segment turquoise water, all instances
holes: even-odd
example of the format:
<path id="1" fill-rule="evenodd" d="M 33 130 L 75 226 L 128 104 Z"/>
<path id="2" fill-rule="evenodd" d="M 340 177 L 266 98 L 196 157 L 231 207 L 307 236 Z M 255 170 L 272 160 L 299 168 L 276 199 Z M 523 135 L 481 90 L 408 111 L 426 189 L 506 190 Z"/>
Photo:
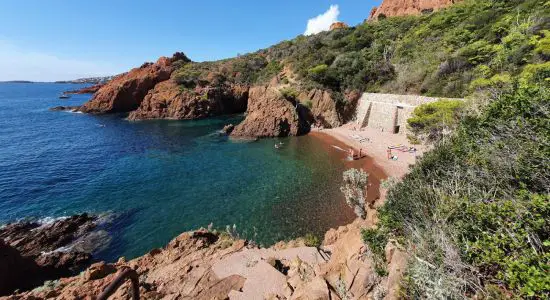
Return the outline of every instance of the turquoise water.
<path id="1" fill-rule="evenodd" d="M 26 217 L 56 217 L 85 212 L 112 215 L 112 221 L 107 228 L 113 239 L 107 248 L 96 255 L 98 259 L 116 260 L 120 256 L 131 258 L 145 253 L 155 247 L 161 247 L 181 232 L 212 224 L 219 229 L 233 223 L 242 235 L 265 245 L 311 233 L 321 235 L 329 228 L 345 224 L 353 219 L 353 213 L 345 204 L 338 188 L 344 164 L 336 148 L 329 147 L 317 138 L 309 136 L 251 142 L 234 142 L 215 133 L 226 124 L 240 122 L 242 115 L 196 121 L 158 121 L 128 122 L 121 116 L 94 116 L 74 113 L 48 111 L 48 108 L 59 105 L 78 105 L 89 99 L 90 95 L 75 95 L 69 101 L 56 98 L 61 91 L 79 88 L 75 85 L 55 84 L 16 84 L 0 83 L 0 224 Z M 275 141 L 285 142 L 280 151 L 274 148 Z"/>

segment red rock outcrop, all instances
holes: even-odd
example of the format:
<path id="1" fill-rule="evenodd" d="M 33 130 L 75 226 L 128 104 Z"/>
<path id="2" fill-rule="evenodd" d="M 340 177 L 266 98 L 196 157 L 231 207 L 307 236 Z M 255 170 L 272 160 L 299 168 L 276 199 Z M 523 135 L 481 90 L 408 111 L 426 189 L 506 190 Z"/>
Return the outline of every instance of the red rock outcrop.
<path id="1" fill-rule="evenodd" d="M 91 100 L 83 105 L 80 109 L 82 112 L 96 114 L 127 112 L 137 109 L 148 92 L 155 87 L 158 83 L 169 79 L 174 69 L 173 63 L 179 60 L 190 61 L 183 53 L 175 53 L 172 58 L 162 57 L 158 59 L 156 63 L 144 63 L 141 67 L 130 70 L 129 72 L 118 76 L 105 85 L 96 92 Z"/>
<path id="2" fill-rule="evenodd" d="M 85 87 L 81 89 L 76 90 L 72 90 L 64 92 L 64 94 L 91 94 L 96 93 L 99 89 L 105 85 L 104 83 L 100 83 L 100 84 L 93 85 L 88 87 Z"/>
<path id="3" fill-rule="evenodd" d="M 182 89 L 172 78 L 156 85 L 145 97 L 138 109 L 130 113 L 128 118 L 132 120 L 155 119 L 198 119 L 216 115 L 237 113 L 244 112 L 247 106 L 248 92 L 248 86 L 235 85 L 220 87 L 197 87 L 191 90 L 187 89 Z"/>
<path id="4" fill-rule="evenodd" d="M 336 22 L 332 24 L 331 23 L 330 29 L 331 31 L 337 29 L 341 29 L 350 27 L 345 23 L 343 22 Z"/>
<path id="5" fill-rule="evenodd" d="M 291 101 L 285 99 L 279 90 L 270 86 L 256 86 L 249 89 L 247 113 L 245 120 L 235 127 L 231 134 L 234 137 L 274 137 L 295 136 L 305 134 L 310 130 L 306 120 L 307 116 L 300 110 L 304 108 Z"/>
<path id="6" fill-rule="evenodd" d="M 396 16 L 413 15 L 417 15 L 422 13 L 435 11 L 446 7 L 453 4 L 462 1 L 460 0 L 384 0 L 380 6 L 372 9 L 368 20 L 377 20 L 380 16 L 391 17 Z"/>
<path id="7" fill-rule="evenodd" d="M 80 249 L 68 247 L 74 241 L 85 236 L 95 228 L 95 222 L 96 218 L 83 214 L 55 221 L 49 224 L 41 224 L 33 222 L 19 222 L 9 224 L 0 229 L 0 274 L 11 274 L 10 279 L 5 285 L 0 285 L 0 295 L 9 293 L 16 289 L 29 289 L 41 284 L 46 280 L 56 279 L 60 277 L 73 275 L 87 266 L 91 260 L 91 254 Z M 57 250 L 64 247 L 68 249 L 61 251 Z"/>

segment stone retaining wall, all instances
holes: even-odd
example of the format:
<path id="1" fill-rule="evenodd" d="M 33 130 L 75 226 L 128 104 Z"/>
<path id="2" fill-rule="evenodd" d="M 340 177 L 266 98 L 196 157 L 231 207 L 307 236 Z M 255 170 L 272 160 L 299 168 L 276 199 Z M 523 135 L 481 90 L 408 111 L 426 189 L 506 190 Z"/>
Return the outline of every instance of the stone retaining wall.
<path id="1" fill-rule="evenodd" d="M 380 94 L 378 93 L 364 93 L 360 99 L 357 109 L 355 121 L 361 128 L 365 127 L 376 128 L 384 132 L 392 132 L 397 134 L 406 135 L 408 132 L 407 125 L 407 121 L 411 116 L 415 108 L 422 104 L 433 102 L 440 100 L 442 98 L 437 98 L 414 95 Z"/>

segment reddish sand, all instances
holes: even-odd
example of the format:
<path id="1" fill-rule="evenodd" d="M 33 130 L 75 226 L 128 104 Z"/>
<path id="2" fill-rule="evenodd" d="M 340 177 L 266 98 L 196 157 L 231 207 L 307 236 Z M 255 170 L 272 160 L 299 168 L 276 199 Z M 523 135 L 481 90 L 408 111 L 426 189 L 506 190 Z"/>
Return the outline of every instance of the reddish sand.
<path id="1" fill-rule="evenodd" d="M 330 136 L 340 141 L 346 145 L 347 149 L 352 148 L 358 153 L 359 149 L 368 156 L 366 160 L 372 160 L 372 163 L 378 166 L 389 177 L 401 178 L 408 173 L 410 166 L 416 163 L 416 159 L 422 155 L 427 149 L 424 145 L 411 145 L 406 136 L 389 133 L 370 128 L 356 129 L 354 124 L 347 124 L 340 127 L 332 129 L 325 129 L 321 130 L 315 129 L 309 134 L 320 136 L 325 135 Z M 397 160 L 388 159 L 388 146 L 402 145 L 416 148 L 416 152 L 402 152 L 398 150 L 392 150 L 391 154 L 397 156 Z M 367 139 L 362 142 L 353 136 Z"/>

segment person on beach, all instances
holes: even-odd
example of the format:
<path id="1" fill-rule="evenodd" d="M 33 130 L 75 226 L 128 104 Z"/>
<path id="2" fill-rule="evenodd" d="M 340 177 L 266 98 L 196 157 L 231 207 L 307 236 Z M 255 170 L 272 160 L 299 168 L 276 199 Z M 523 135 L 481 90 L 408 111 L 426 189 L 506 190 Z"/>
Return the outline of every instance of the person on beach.
<path id="1" fill-rule="evenodd" d="M 387 159 L 389 160 L 393 158 L 392 152 L 391 148 L 388 147 L 387 152 Z"/>
<path id="2" fill-rule="evenodd" d="M 359 158 L 363 157 L 362 156 L 362 148 L 360 148 L 359 153 Z"/>

